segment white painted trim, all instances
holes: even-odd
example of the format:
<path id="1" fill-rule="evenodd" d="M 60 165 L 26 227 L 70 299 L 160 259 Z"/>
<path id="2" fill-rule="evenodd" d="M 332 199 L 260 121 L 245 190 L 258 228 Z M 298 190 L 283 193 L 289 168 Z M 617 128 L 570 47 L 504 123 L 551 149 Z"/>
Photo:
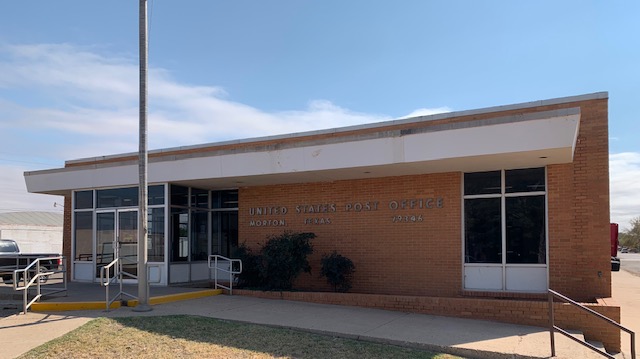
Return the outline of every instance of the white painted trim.
<path id="1" fill-rule="evenodd" d="M 244 185 L 256 185 L 328 181 L 363 178 L 363 172 L 375 172 L 375 177 L 379 177 L 455 171 L 468 172 L 500 168 L 516 168 L 541 167 L 551 163 L 568 163 L 572 161 L 576 130 L 581 116 L 574 111 L 571 115 L 524 120 L 515 116 L 512 122 L 494 122 L 487 120 L 491 124 L 437 131 L 419 131 L 397 136 L 382 136 L 347 142 L 316 144 L 307 146 L 244 152 L 236 152 L 205 156 L 182 157 L 178 159 L 150 162 L 149 167 L 149 183 L 171 182 L 189 185 L 188 181 L 201 181 L 200 188 L 236 187 L 239 180 L 252 182 Z M 57 170 L 40 171 L 24 173 L 29 192 L 58 194 L 77 189 L 132 186 L 137 183 L 137 164 L 133 162 L 119 165 L 71 167 Z M 203 185 L 202 181 L 208 181 L 209 185 Z"/>

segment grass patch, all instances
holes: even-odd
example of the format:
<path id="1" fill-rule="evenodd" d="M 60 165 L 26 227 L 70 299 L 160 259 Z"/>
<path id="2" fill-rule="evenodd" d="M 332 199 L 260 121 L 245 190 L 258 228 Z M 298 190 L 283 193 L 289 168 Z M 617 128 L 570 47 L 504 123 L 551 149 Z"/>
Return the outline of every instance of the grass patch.
<path id="1" fill-rule="evenodd" d="M 181 315 L 177 316 L 112 318 L 98 318 L 67 334 L 32 350 L 18 358 L 49 358 L 53 357 L 86 358 L 198 358 L 202 357 L 229 358 L 428 358 L 446 359 L 458 357 L 420 350 L 320 335 L 250 324 L 243 324 L 202 317 Z"/>

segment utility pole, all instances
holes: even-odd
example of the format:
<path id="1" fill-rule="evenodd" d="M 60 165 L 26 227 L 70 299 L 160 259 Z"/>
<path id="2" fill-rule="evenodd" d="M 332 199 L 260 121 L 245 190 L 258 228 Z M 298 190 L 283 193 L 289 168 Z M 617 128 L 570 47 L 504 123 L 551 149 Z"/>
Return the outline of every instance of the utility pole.
<path id="1" fill-rule="evenodd" d="M 137 267 L 138 289 L 138 304 L 133 311 L 151 311 L 152 309 L 149 303 L 149 288 L 147 268 L 148 259 L 147 254 L 148 222 L 147 211 L 148 213 L 148 192 L 147 169 L 148 156 L 147 151 L 147 67 L 148 63 L 147 18 L 147 0 L 139 0 L 139 102 L 139 200 L 138 223 L 138 262 Z"/>

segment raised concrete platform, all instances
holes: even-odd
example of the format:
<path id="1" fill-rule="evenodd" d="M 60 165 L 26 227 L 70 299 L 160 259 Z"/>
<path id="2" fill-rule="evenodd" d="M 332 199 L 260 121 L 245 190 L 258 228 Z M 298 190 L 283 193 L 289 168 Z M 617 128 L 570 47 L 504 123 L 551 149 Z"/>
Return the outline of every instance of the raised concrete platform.
<path id="1" fill-rule="evenodd" d="M 39 302 L 33 303 L 30 310 L 34 312 L 88 310 L 106 310 L 106 289 L 97 283 L 86 283 L 68 282 L 66 292 L 56 293 L 44 296 Z M 209 289 L 198 287 L 167 286 L 169 287 L 150 287 L 149 294 L 149 304 L 154 305 L 176 301 L 186 300 L 222 294 L 222 290 Z M 138 305 L 138 300 L 134 298 L 138 293 L 137 285 L 123 285 L 121 290 L 129 295 L 123 295 L 111 304 L 110 309 L 116 309 L 123 306 L 134 307 Z M 0 286 L 0 300 L 6 303 L 12 302 L 22 309 L 23 293 L 14 291 L 12 285 L 4 284 Z M 63 288 L 61 281 L 54 279 L 41 286 L 43 295 L 57 288 Z M 109 299 L 111 300 L 117 296 L 120 291 L 120 286 L 116 284 L 109 287 Z M 32 299 L 36 293 L 36 289 L 30 289 L 28 299 Z"/>
<path id="2" fill-rule="evenodd" d="M 341 337 L 419 348 L 454 354 L 470 358 L 548 358 L 550 354 L 550 336 L 546 328 L 508 324 L 488 321 L 455 318 L 355 307 L 223 295 L 213 296 L 204 296 L 194 299 L 166 302 L 154 306 L 151 312 L 136 312 L 126 306 L 115 310 L 82 310 L 38 313 L 30 312 L 25 315 L 11 315 L 0 319 L 0 358 L 13 358 L 35 347 L 64 334 L 96 317 L 190 315 L 286 328 Z M 104 307 L 104 289 L 96 284 L 71 283 L 67 297 L 50 298 L 47 302 L 56 303 L 72 303 L 80 301 L 99 301 Z M 556 333 L 557 358 L 601 358 L 601 356 Z M 185 295 L 185 299 L 190 295 L 198 296 L 203 288 L 165 287 L 151 288 L 151 297 L 176 296 Z M 638 277 L 615 273 L 614 287 L 619 286 L 626 289 L 633 283 L 640 283 Z"/>

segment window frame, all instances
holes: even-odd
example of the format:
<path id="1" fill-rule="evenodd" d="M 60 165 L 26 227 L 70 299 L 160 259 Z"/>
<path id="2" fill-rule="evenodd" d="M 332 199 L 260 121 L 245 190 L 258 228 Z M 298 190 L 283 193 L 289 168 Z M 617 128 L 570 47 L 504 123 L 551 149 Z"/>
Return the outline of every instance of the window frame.
<path id="1" fill-rule="evenodd" d="M 549 277 L 549 223 L 548 200 L 548 175 L 547 166 L 542 167 L 535 167 L 513 168 L 494 170 L 501 172 L 501 189 L 499 193 L 470 195 L 465 194 L 465 174 L 475 172 L 461 172 L 461 191 L 461 255 L 462 277 L 462 290 L 467 291 L 513 292 L 523 292 L 518 290 L 507 290 L 507 268 L 545 268 L 546 276 L 546 285 L 548 289 Z M 545 263 L 508 263 L 507 246 L 507 223 L 506 202 L 507 198 L 522 197 L 527 197 L 530 196 L 544 196 L 544 202 L 543 227 L 545 238 Z M 466 263 L 466 234 L 465 201 L 471 199 L 485 199 L 488 198 L 500 198 L 501 204 L 501 263 Z M 511 170 L 534 169 L 542 168 L 544 171 L 544 191 L 516 192 L 510 193 L 506 191 L 506 173 Z M 502 274 L 502 290 L 490 289 L 472 289 L 466 287 L 465 276 L 465 268 L 472 268 L 475 267 L 488 267 L 501 268 Z M 490 171 L 476 171 L 479 172 L 492 172 Z"/>

